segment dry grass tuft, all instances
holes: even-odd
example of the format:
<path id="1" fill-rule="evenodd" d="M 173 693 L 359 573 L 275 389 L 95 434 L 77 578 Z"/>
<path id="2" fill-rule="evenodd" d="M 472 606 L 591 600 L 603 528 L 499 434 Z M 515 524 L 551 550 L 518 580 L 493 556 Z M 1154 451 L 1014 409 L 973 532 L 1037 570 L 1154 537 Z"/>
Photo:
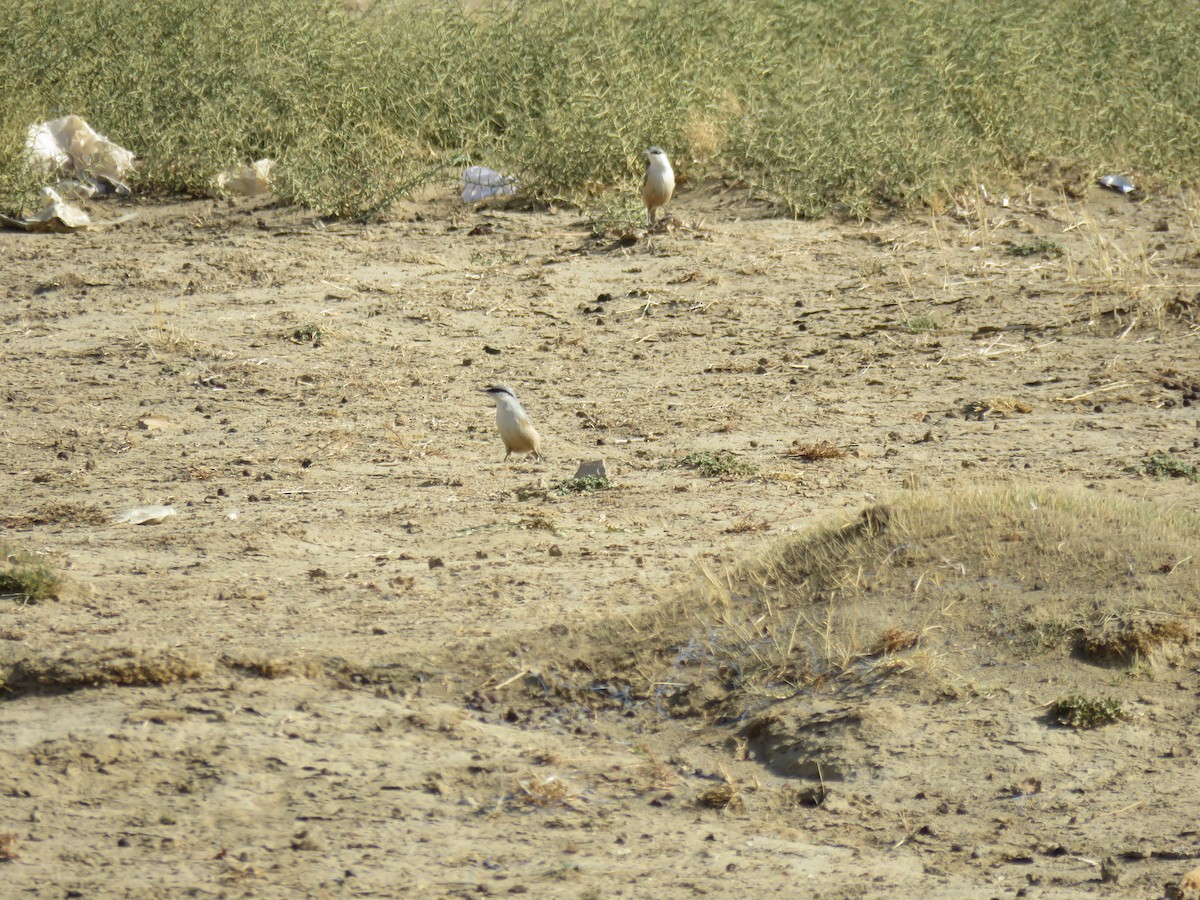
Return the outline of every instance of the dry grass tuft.
<path id="1" fill-rule="evenodd" d="M 12 691 L 58 693 L 92 687 L 161 685 L 200 678 L 211 672 L 211 666 L 195 657 L 170 650 L 152 650 L 141 648 L 85 648 L 55 657 L 33 657 L 20 660 L 0 670 L 0 686 Z"/>
<path id="2" fill-rule="evenodd" d="M 518 785 L 518 790 L 508 798 L 509 802 L 522 806 L 528 806 L 542 808 L 566 804 L 573 795 L 567 783 L 554 775 L 533 775 L 528 778 L 521 780 Z"/>
<path id="3" fill-rule="evenodd" d="M 1129 616 L 1114 616 L 1078 635 L 1075 646 L 1080 655 L 1096 663 L 1123 667 L 1143 663 L 1153 664 L 1161 659 L 1176 659 L 1196 640 L 1196 629 L 1175 618 L 1151 620 L 1136 614 Z"/>
<path id="4" fill-rule="evenodd" d="M 270 679 L 289 677 L 296 677 L 314 680 L 321 679 L 324 675 L 324 666 L 320 661 L 309 658 L 277 658 L 261 655 L 250 655 L 244 654 L 236 656 L 227 654 L 220 657 L 220 664 L 233 670 L 239 674 Z"/>
<path id="5" fill-rule="evenodd" d="M 646 791 L 655 790 L 664 791 L 676 785 L 678 778 L 676 771 L 657 757 L 647 744 L 638 745 L 638 750 L 646 757 L 645 761 L 632 767 L 631 772 L 641 783 L 641 790 Z"/>
<path id="6" fill-rule="evenodd" d="M 796 458 L 812 461 L 822 459 L 841 458 L 847 456 L 847 451 L 828 441 L 822 441 L 814 443 L 803 443 L 796 441 L 787 451 L 787 457 Z"/>
<path id="7" fill-rule="evenodd" d="M 741 794 L 740 786 L 728 774 L 724 773 L 725 780 L 721 783 L 708 788 L 701 792 L 696 800 L 697 807 L 726 810 L 739 810 L 744 808 L 745 804 Z"/>
<path id="8" fill-rule="evenodd" d="M 885 654 L 897 653 L 914 648 L 920 643 L 920 636 L 914 632 L 908 631 L 893 627 L 882 634 L 869 656 L 877 656 Z"/>
<path id="9" fill-rule="evenodd" d="M 0 525 L 9 528 L 24 528 L 47 525 L 108 525 L 112 517 L 93 505 L 64 502 L 52 502 L 29 514 L 0 517 Z"/>

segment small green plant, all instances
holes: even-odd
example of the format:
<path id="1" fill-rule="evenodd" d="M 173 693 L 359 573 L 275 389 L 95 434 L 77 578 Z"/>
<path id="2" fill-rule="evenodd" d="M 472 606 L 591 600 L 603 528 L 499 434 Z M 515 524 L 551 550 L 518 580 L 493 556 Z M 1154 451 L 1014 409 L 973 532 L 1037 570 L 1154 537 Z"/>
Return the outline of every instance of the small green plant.
<path id="1" fill-rule="evenodd" d="M 320 346 L 323 338 L 323 333 L 319 326 L 309 324 L 296 329 L 292 333 L 290 339 L 295 344 L 308 343 L 315 347 Z"/>
<path id="2" fill-rule="evenodd" d="M 1060 724 L 1078 729 L 1096 727 L 1111 724 L 1125 717 L 1120 701 L 1113 698 L 1088 698 L 1078 695 L 1072 695 L 1060 699 L 1051 706 L 1050 713 Z"/>
<path id="3" fill-rule="evenodd" d="M 590 475 L 588 476 L 568 478 L 555 483 L 552 487 L 552 492 L 560 496 L 566 496 L 571 494 L 590 493 L 613 488 L 608 476 Z"/>
<path id="4" fill-rule="evenodd" d="M 917 334 L 933 330 L 936 326 L 933 320 L 927 316 L 918 316 L 907 321 L 902 324 L 903 331 L 913 334 Z"/>
<path id="5" fill-rule="evenodd" d="M 727 450 L 714 453 L 706 451 L 696 451 L 681 458 L 674 464 L 678 467 L 690 469 L 705 477 L 714 478 L 744 476 L 756 474 L 758 470 L 754 465 L 738 459 Z"/>
<path id="6" fill-rule="evenodd" d="M 1015 243 L 1008 246 L 1006 252 L 1009 256 L 1026 257 L 1040 255 L 1058 257 L 1063 256 L 1065 252 L 1062 246 L 1056 242 L 1040 236 L 1030 241 L 1019 244 Z"/>
<path id="7" fill-rule="evenodd" d="M 61 579 L 39 555 L 7 548 L 0 548 L 3 553 L 5 568 L 0 573 L 0 597 L 12 598 L 27 603 L 33 603 L 52 598 L 56 595 L 61 585 Z"/>
<path id="8" fill-rule="evenodd" d="M 1142 473 L 1157 478 L 1181 477 L 1200 484 L 1200 470 L 1196 465 L 1186 462 L 1168 454 L 1158 453 L 1146 458 L 1142 461 L 1141 468 Z"/>

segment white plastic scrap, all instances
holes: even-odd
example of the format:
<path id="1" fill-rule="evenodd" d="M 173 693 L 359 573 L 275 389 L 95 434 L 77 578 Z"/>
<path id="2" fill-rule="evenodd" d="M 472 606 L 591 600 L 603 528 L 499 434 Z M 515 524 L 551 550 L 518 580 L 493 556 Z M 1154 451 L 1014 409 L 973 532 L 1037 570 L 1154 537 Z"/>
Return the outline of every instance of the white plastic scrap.
<path id="1" fill-rule="evenodd" d="M 149 524 L 160 524 L 167 518 L 177 514 L 174 506 L 154 505 L 145 507 L 140 507 L 129 510 L 115 517 L 115 521 L 120 524 L 144 525 Z"/>
<path id="2" fill-rule="evenodd" d="M 0 225 L 32 232 L 65 232 L 87 228 L 92 224 L 88 214 L 75 205 L 65 202 L 53 188 L 43 187 L 42 192 L 44 204 L 43 208 L 30 216 L 18 219 L 0 215 Z"/>
<path id="3" fill-rule="evenodd" d="M 249 197 L 256 197 L 272 193 L 272 174 L 276 161 L 269 159 L 260 159 L 252 164 L 232 167 L 216 176 L 216 185 L 220 194 Z"/>
<path id="4" fill-rule="evenodd" d="M 1098 183 L 1102 186 L 1121 193 L 1126 194 L 1130 193 L 1136 189 L 1131 180 L 1124 176 L 1112 174 L 1102 176 L 1098 178 Z"/>
<path id="5" fill-rule="evenodd" d="M 83 119 L 75 114 L 30 126 L 26 142 L 26 148 L 30 161 L 49 175 L 59 174 L 97 186 L 108 185 L 125 195 L 130 192 L 124 179 L 134 166 L 134 154 L 98 133 Z"/>
<path id="6" fill-rule="evenodd" d="M 514 177 L 507 176 L 485 166 L 470 166 L 464 170 L 462 177 L 464 186 L 461 195 L 462 203 L 477 203 L 494 197 L 515 194 L 519 186 Z"/>

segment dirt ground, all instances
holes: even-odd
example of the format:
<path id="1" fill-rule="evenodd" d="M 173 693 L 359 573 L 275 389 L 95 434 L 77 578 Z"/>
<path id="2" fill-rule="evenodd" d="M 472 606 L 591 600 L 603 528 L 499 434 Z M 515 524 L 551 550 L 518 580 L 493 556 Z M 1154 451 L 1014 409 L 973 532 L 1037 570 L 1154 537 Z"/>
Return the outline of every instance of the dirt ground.
<path id="1" fill-rule="evenodd" d="M 600 619 L 634 615 L 696 576 L 906 485 L 941 491 L 1009 479 L 1084 486 L 1200 512 L 1200 484 L 1137 473 L 1148 452 L 1200 465 L 1200 360 L 1200 211 L 1190 195 L 1133 200 L 1102 191 L 966 197 L 945 212 L 857 221 L 787 221 L 739 191 L 708 184 L 680 191 L 673 228 L 627 245 L 568 210 L 463 208 L 448 185 L 378 223 L 317 222 L 303 212 L 250 201 L 101 202 L 88 207 L 98 221 L 136 214 L 119 225 L 71 235 L 0 234 L 1 540 L 44 555 L 67 579 L 58 601 L 0 604 L 0 657 L 9 681 L 0 709 L 0 874 L 9 897 L 687 896 L 942 897 L 1154 896 L 1200 862 L 1196 764 L 1200 671 L 1195 655 L 1136 676 L 1053 656 L 980 663 L 970 698 L 929 703 L 902 681 L 867 692 L 813 691 L 788 707 L 800 723 L 820 721 L 844 773 L 824 795 L 746 747 L 736 727 L 633 703 L 623 709 L 554 702 L 521 690 L 542 649 Z M 1046 726 L 1043 706 L 1076 682 L 1116 692 L 1138 712 L 1120 726 L 1082 731 Z M 545 459 L 505 458 L 485 385 L 511 384 L 543 434 Z M 672 464 L 694 451 L 729 451 L 759 470 L 753 477 L 706 478 Z M 604 459 L 614 490 L 559 496 L 552 487 L 590 459 Z M 116 515 L 155 503 L 177 511 L 160 524 L 117 524 Z M 788 448 L 826 440 L 847 454 L 805 461 Z"/>

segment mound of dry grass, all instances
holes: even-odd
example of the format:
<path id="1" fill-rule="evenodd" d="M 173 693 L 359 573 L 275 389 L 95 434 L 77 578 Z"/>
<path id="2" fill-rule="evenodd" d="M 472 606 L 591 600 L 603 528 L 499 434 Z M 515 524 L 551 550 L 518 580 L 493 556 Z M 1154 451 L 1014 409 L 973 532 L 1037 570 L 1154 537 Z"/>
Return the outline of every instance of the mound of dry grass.
<path id="1" fill-rule="evenodd" d="M 324 677 L 324 666 L 320 660 L 302 657 L 274 657 L 263 654 L 240 653 L 236 655 L 225 654 L 220 659 L 221 664 L 239 674 L 270 679 L 289 677 L 296 677 L 315 680 Z"/>
<path id="2" fill-rule="evenodd" d="M 0 688 L 13 692 L 33 692 L 60 693 L 91 687 L 160 685 L 200 678 L 212 671 L 212 666 L 192 655 L 165 649 L 129 648 L 81 648 L 55 656 L 43 655 L 29 657 L 0 668 Z"/>
<path id="3" fill-rule="evenodd" d="M 1188 651 L 1195 631 L 1188 599 L 1200 593 L 1200 567 L 1173 561 L 1200 557 L 1200 522 L 1185 513 L 1089 491 L 1038 489 L 1012 485 L 980 487 L 951 494 L 909 491 L 796 538 L 775 543 L 757 557 L 719 571 L 706 571 L 699 582 L 638 618 L 590 623 L 566 638 L 531 645 L 559 647 L 552 655 L 526 662 L 536 676 L 523 683 L 598 703 L 652 702 L 673 716 L 737 717 L 777 699 L 829 683 L 871 685 L 900 673 L 914 673 L 925 687 L 953 693 L 953 673 L 981 659 L 1031 658 L 1048 654 L 1147 662 Z M 1112 621 L 1132 622 L 1150 614 L 1154 624 L 1113 629 Z M 1158 652 L 1169 642 L 1173 655 Z"/>

